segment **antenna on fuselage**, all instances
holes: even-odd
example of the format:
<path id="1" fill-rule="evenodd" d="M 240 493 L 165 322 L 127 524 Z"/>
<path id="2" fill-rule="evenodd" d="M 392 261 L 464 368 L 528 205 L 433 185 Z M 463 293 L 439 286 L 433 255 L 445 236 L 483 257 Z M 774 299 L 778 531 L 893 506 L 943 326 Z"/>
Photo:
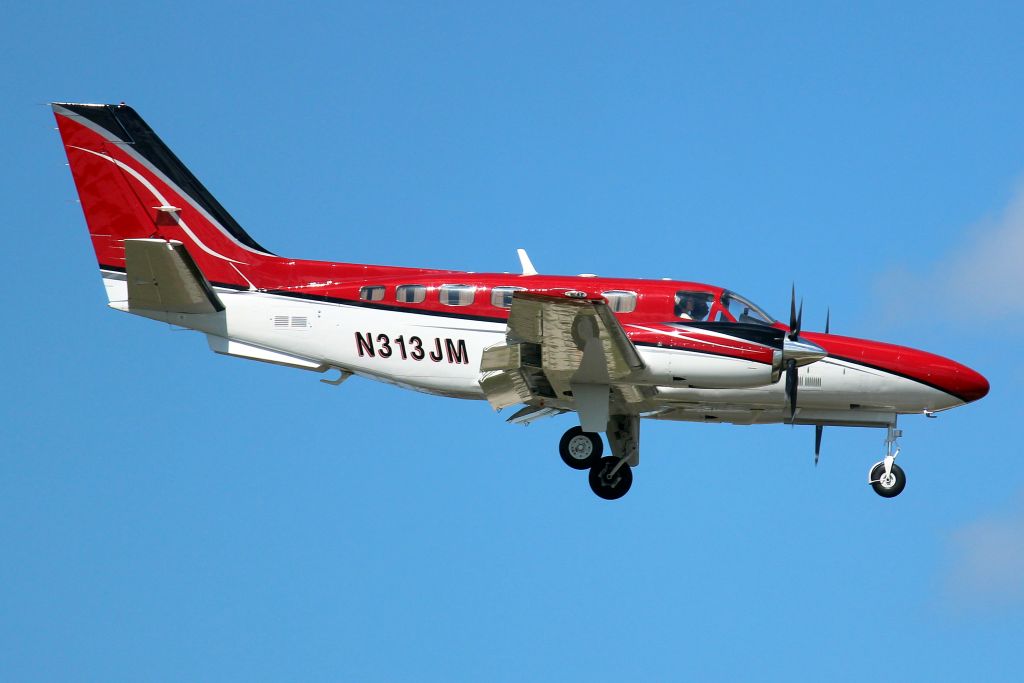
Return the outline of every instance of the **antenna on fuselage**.
<path id="1" fill-rule="evenodd" d="M 538 273 L 528 255 L 525 249 L 519 248 L 517 252 L 522 268 L 522 275 L 537 275 Z"/>

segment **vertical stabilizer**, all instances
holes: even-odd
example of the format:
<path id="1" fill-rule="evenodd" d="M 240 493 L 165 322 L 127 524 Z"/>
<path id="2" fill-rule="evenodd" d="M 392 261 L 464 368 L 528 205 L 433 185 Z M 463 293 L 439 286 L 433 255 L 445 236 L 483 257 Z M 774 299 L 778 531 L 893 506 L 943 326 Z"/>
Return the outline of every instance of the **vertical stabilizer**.
<path id="1" fill-rule="evenodd" d="M 53 108 L 99 265 L 106 274 L 123 274 L 126 270 L 125 240 L 148 239 L 180 242 L 199 270 L 210 282 L 231 286 L 248 287 L 249 283 L 241 273 L 275 256 L 253 240 L 131 107 L 120 105 L 53 103 Z"/>

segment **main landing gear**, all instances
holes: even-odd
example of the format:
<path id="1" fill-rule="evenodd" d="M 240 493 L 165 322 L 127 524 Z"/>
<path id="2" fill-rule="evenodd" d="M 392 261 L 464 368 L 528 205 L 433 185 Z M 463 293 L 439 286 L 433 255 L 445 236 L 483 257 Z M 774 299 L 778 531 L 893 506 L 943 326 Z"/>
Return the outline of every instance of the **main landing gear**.
<path id="1" fill-rule="evenodd" d="M 898 430 L 894 423 L 888 427 L 886 442 L 886 455 L 883 460 L 873 465 L 869 472 L 868 481 L 877 494 L 886 498 L 892 498 L 897 496 L 904 490 L 906 483 L 906 476 L 902 468 L 893 462 L 900 452 L 897 440 L 902 434 L 902 430 Z"/>
<path id="2" fill-rule="evenodd" d="M 559 453 L 565 464 L 576 470 L 589 470 L 588 481 L 594 493 L 602 499 L 615 500 L 625 495 L 633 484 L 632 468 L 639 463 L 638 443 L 639 433 L 639 416 L 611 416 L 608 422 L 607 436 L 613 455 L 602 458 L 603 444 L 599 433 L 583 431 L 581 427 L 576 426 L 566 431 L 559 443 Z"/>

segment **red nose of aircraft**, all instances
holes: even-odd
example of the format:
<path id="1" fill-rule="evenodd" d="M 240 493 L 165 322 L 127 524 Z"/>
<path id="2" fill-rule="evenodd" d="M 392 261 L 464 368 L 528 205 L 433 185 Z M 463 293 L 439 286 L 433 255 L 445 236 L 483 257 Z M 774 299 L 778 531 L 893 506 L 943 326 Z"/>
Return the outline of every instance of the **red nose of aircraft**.
<path id="1" fill-rule="evenodd" d="M 975 401 L 985 396 L 989 390 L 989 384 L 985 377 L 968 367 L 945 357 L 914 349 L 901 348 L 897 353 L 886 358 L 888 369 L 904 376 L 940 390 L 965 403 Z"/>
<path id="2" fill-rule="evenodd" d="M 986 378 L 979 373 L 968 367 L 951 360 L 943 359 L 944 363 L 938 365 L 934 370 L 937 386 L 947 392 L 962 399 L 965 403 L 975 401 L 985 396 L 989 392 L 990 386 Z"/>
<path id="3" fill-rule="evenodd" d="M 875 341 L 838 336 L 808 333 L 804 335 L 822 345 L 830 356 L 880 369 L 915 381 L 943 392 L 959 402 L 948 404 L 944 407 L 975 401 L 987 395 L 990 387 L 985 377 L 968 367 L 950 359 L 920 350 Z"/>

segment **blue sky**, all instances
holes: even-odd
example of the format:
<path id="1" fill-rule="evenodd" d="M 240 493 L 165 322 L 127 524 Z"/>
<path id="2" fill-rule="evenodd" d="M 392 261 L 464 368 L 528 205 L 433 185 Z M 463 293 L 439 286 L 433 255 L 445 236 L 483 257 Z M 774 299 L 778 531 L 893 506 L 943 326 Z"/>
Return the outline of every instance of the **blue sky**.
<path id="1" fill-rule="evenodd" d="M 2 292 L 4 387 L 0 400 L 0 668 L 8 680 L 855 680 L 1015 680 L 1024 636 L 1024 464 L 1020 461 L 1024 223 L 1021 6 L 1011 3 L 815 3 L 771 5 L 593 4 L 309 4 L 299 7 L 217 2 L 165 4 L 37 2 L 4 11 L 4 204 L 10 283 Z M 909 483 L 901 498 L 882 501 L 863 481 L 882 451 L 881 431 L 826 429 L 821 465 L 814 467 L 811 428 L 643 424 L 643 460 L 630 495 L 613 505 L 600 500 L 555 455 L 567 418 L 512 428 L 484 404 L 427 397 L 360 380 L 328 388 L 315 375 L 215 356 L 200 336 L 108 310 L 50 112 L 41 104 L 52 100 L 130 102 L 260 243 L 285 256 L 483 270 L 516 270 L 515 247 L 526 247 L 541 272 L 694 279 L 729 286 L 784 317 L 792 281 L 806 300 L 805 328 L 820 329 L 830 306 L 833 331 L 911 345 L 955 358 L 983 372 L 993 385 L 986 400 L 935 419 L 906 418 L 901 457 Z"/>

